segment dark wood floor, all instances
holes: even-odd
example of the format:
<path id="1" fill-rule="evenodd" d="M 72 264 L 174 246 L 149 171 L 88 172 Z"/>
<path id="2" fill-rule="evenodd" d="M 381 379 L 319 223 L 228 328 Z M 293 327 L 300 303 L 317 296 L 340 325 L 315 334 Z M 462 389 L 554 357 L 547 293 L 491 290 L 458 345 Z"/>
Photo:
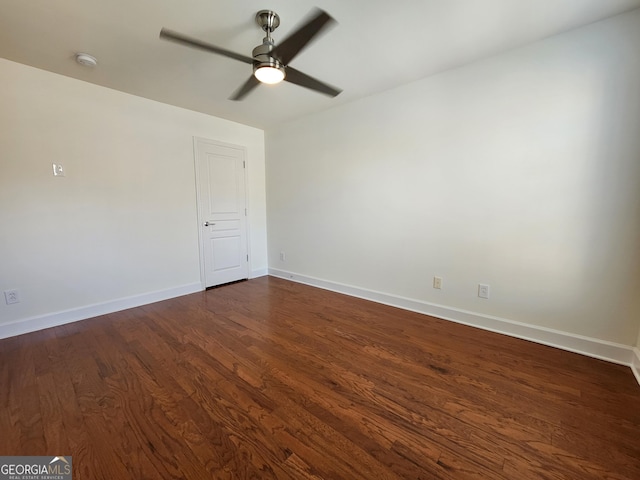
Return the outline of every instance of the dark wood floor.
<path id="1" fill-rule="evenodd" d="M 177 479 L 468 479 L 640 479 L 640 389 L 629 368 L 274 278 L 265 277 L 85 321 L 0 341 L 0 455 L 73 455 L 74 480 Z"/>

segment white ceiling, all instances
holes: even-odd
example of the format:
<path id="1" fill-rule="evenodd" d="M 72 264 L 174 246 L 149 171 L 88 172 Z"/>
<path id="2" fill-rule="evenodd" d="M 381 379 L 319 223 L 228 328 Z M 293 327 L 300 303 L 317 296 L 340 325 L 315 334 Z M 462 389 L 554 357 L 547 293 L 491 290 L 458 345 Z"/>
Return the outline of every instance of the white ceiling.
<path id="1" fill-rule="evenodd" d="M 640 7 L 640 0 L 398 0 L 394 2 L 378 0 L 80 0 L 0 0 L 0 57 L 133 94 L 265 129 L 274 125 L 403 84 L 632 9 Z M 264 35 L 254 21 L 255 12 L 262 9 L 272 9 L 280 15 L 281 24 L 274 34 L 276 43 L 302 22 L 315 5 L 329 12 L 338 22 L 290 63 L 298 70 L 343 89 L 343 93 L 333 99 L 286 82 L 276 86 L 260 86 L 240 103 L 227 99 L 251 73 L 251 65 L 159 40 L 158 33 L 165 27 L 248 56 Z M 87 52 L 97 57 L 99 65 L 91 70 L 74 62 L 75 52 Z"/>

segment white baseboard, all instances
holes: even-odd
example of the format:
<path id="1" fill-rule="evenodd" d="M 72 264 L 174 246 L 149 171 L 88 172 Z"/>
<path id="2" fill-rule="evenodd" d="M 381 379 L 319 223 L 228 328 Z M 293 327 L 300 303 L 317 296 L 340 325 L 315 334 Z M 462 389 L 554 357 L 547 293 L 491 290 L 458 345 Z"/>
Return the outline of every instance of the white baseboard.
<path id="1" fill-rule="evenodd" d="M 639 384 L 640 384 L 640 349 L 638 348 L 634 348 L 633 351 L 633 358 L 631 364 L 631 368 L 634 375 Z"/>
<path id="2" fill-rule="evenodd" d="M 269 274 L 273 276 L 384 304 L 483 329 L 585 355 L 618 364 L 630 366 L 640 384 L 640 352 L 633 347 L 588 337 L 578 335 L 469 311 L 433 304 L 418 300 L 388 294 L 325 280 L 277 269 L 269 269 Z"/>
<path id="3" fill-rule="evenodd" d="M 200 283 L 193 283 L 159 291 L 153 292 L 117 299 L 102 303 L 90 305 L 68 310 L 24 319 L 9 323 L 0 325 L 0 339 L 15 336 L 90 318 L 115 312 L 197 292 L 202 290 Z"/>

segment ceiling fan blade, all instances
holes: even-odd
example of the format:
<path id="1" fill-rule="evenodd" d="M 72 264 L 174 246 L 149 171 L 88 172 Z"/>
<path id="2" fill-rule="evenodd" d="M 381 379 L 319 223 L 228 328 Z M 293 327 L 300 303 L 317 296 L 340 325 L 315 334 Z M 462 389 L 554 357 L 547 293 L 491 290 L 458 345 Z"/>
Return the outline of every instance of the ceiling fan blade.
<path id="1" fill-rule="evenodd" d="M 305 48 L 309 42 L 325 28 L 335 21 L 329 14 L 317 8 L 315 14 L 303 25 L 276 46 L 271 54 L 282 63 L 286 65 Z"/>
<path id="2" fill-rule="evenodd" d="M 237 89 L 234 93 L 230 98 L 230 100 L 238 101 L 241 100 L 257 86 L 261 82 L 252 74 L 243 85 Z"/>
<path id="3" fill-rule="evenodd" d="M 160 38 L 191 47 L 196 48 L 228 57 L 249 64 L 253 64 L 254 59 L 213 45 L 203 41 L 163 28 L 162 27 L 160 34 Z"/>
<path id="4" fill-rule="evenodd" d="M 322 82 L 295 69 L 287 66 L 285 80 L 291 83 L 334 97 L 341 93 L 342 90 Z"/>

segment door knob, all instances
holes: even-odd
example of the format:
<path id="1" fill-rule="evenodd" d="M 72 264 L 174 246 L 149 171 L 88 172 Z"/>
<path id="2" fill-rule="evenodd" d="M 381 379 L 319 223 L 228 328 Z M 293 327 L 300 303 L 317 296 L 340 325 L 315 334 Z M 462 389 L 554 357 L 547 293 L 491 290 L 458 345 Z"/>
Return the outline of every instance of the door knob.
<path id="1" fill-rule="evenodd" d="M 205 227 L 212 226 L 216 225 L 215 224 L 215 223 L 207 221 L 204 224 Z"/>

